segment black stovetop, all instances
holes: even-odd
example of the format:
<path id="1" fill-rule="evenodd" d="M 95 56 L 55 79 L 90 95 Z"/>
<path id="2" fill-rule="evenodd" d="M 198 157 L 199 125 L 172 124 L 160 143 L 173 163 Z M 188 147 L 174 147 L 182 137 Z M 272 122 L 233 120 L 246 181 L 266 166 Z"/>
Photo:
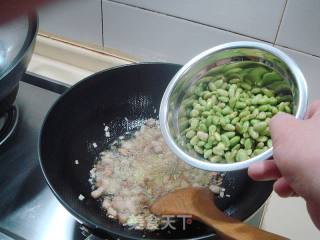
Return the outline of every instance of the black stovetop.
<path id="1" fill-rule="evenodd" d="M 45 116 L 49 109 L 62 92 L 66 90 L 67 86 L 59 84 L 46 80 L 35 75 L 26 74 L 20 84 L 20 88 L 16 102 L 19 108 L 20 118 L 15 134 L 0 148 L 0 239 L 17 239 L 44 240 L 57 239 L 61 240 L 86 239 L 81 233 L 80 226 L 74 219 L 62 206 L 56 199 L 47 185 L 41 171 L 38 160 L 37 149 L 38 138 L 41 126 Z"/>

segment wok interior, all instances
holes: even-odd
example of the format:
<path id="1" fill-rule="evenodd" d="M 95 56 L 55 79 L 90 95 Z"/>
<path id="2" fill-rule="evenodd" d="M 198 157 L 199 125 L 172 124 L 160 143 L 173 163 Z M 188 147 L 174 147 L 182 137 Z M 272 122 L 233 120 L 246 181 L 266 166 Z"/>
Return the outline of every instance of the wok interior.
<path id="1" fill-rule="evenodd" d="M 127 131 L 135 131 L 143 119 L 158 118 L 158 111 L 162 96 L 168 83 L 180 67 L 180 65 L 155 63 L 153 64 L 141 64 L 126 66 L 98 73 L 81 82 L 60 98 L 49 113 L 43 127 L 40 142 L 40 159 L 43 171 L 46 176 L 47 180 L 55 194 L 66 208 L 81 222 L 93 229 L 100 229 L 99 233 L 111 233 L 128 238 L 139 238 L 143 237 L 157 239 L 180 239 L 205 237 L 212 235 L 212 231 L 202 224 L 195 222 L 187 226 L 185 231 L 182 230 L 182 223 L 178 221 L 175 225 L 176 230 L 168 229 L 154 232 L 136 231 L 119 225 L 116 221 L 106 218 L 105 213 L 101 208 L 99 202 L 90 197 L 91 187 L 88 181 L 90 170 L 99 157 L 99 153 L 107 148 L 109 144 Z M 225 177 L 224 184 L 226 188 L 226 193 L 231 195 L 231 198 L 217 199 L 217 205 L 228 214 L 242 220 L 247 218 L 263 204 L 272 191 L 272 183 L 268 182 L 263 183 L 253 182 L 248 178 L 246 171 L 228 173 Z M 107 139 L 104 134 L 104 124 L 110 127 L 111 138 Z M 78 200 L 79 193 L 86 197 L 82 202 Z M 79 160 L 79 165 L 75 165 L 74 160 Z M 93 142 L 97 143 L 98 147 L 93 147 Z"/>

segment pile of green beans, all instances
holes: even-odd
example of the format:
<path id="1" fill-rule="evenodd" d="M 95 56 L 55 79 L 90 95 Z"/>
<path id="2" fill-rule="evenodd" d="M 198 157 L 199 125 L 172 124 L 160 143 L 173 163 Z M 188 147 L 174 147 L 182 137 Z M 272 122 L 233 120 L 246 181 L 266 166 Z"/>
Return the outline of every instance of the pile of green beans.
<path id="1" fill-rule="evenodd" d="M 279 93 L 279 91 L 268 88 L 268 84 L 280 83 L 283 79 L 280 75 L 268 68 L 260 65 L 252 68 L 228 67 L 226 71 L 208 75 L 199 80 L 192 92 L 183 101 L 186 111 L 187 124 L 183 132 L 183 136 L 185 136 L 187 148 L 199 154 L 206 160 L 211 162 L 226 163 L 231 163 L 246 160 L 254 156 L 258 155 L 272 146 L 268 123 L 272 117 L 279 112 L 283 112 L 292 113 L 292 97 L 288 92 L 284 95 Z"/>

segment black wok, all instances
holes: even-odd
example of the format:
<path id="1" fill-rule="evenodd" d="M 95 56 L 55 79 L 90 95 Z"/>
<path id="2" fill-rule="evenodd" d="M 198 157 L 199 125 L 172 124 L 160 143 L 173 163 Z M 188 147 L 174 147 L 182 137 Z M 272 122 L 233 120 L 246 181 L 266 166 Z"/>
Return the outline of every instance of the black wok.
<path id="1" fill-rule="evenodd" d="M 166 231 L 146 232 L 133 230 L 120 226 L 116 221 L 105 218 L 105 212 L 100 208 L 100 203 L 90 197 L 89 171 L 94 163 L 98 158 L 100 151 L 104 150 L 107 146 L 131 127 L 135 130 L 134 126 L 135 120 L 145 119 L 158 116 L 158 110 L 163 92 L 171 79 L 181 66 L 173 64 L 159 63 L 149 63 L 124 66 L 100 72 L 89 77 L 77 84 L 64 94 L 54 105 L 49 112 L 42 128 L 39 144 L 40 163 L 48 184 L 55 195 L 64 206 L 77 220 L 85 225 L 95 234 L 99 236 L 119 237 L 123 239 L 139 239 L 143 237 L 150 239 L 183 239 L 208 238 L 214 235 L 211 229 L 195 221 L 183 231 L 180 222 L 176 223 L 177 230 Z M 253 182 L 248 177 L 246 171 L 228 173 L 225 177 L 224 184 L 230 197 L 216 200 L 218 206 L 228 214 L 238 219 L 245 220 L 259 209 L 269 196 L 272 190 L 272 182 Z M 104 133 L 104 123 L 110 127 L 111 133 L 111 140 L 106 140 Z M 85 198 L 82 202 L 77 198 L 81 193 Z M 92 143 L 97 142 L 98 147 L 94 148 Z M 74 160 L 79 160 L 79 165 L 74 164 Z M 131 123 L 127 127 L 126 117 Z"/>

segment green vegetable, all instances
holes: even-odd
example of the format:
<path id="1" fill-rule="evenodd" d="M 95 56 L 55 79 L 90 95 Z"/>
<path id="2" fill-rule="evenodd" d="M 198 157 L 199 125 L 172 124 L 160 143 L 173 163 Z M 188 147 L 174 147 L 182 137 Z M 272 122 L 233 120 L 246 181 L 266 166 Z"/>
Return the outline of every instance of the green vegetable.
<path id="1" fill-rule="evenodd" d="M 236 160 L 239 161 L 243 161 L 248 159 L 248 155 L 247 151 L 246 151 L 243 149 L 239 149 L 239 150 L 236 156 Z"/>
<path id="2" fill-rule="evenodd" d="M 193 150 L 208 161 L 220 163 L 232 163 L 236 161 L 244 161 L 251 157 L 258 155 L 272 146 L 268 124 L 271 118 L 279 112 L 283 112 L 292 113 L 292 94 L 288 83 L 276 72 L 261 64 L 246 61 L 226 65 L 217 70 L 213 69 L 208 72 L 207 76 L 200 79 L 198 83 L 182 102 L 183 111 L 181 111 L 180 124 L 186 143 L 186 147 L 192 151 Z"/>
<path id="3" fill-rule="evenodd" d="M 197 132 L 197 136 L 200 140 L 204 141 L 208 141 L 207 140 L 209 136 L 208 133 L 200 131 Z"/>
<path id="4" fill-rule="evenodd" d="M 257 123 L 253 125 L 253 129 L 257 132 L 261 133 L 262 132 L 267 128 L 268 124 L 265 122 L 257 122 Z"/>
<path id="5" fill-rule="evenodd" d="M 248 132 L 252 139 L 257 139 L 259 137 L 259 133 L 254 130 L 253 127 L 250 127 L 248 131 Z"/>
<path id="6" fill-rule="evenodd" d="M 232 147 L 239 143 L 240 141 L 240 136 L 233 136 L 235 137 L 231 138 L 229 142 L 231 147 Z"/>
<path id="7" fill-rule="evenodd" d="M 204 153 L 204 158 L 207 159 L 212 156 L 212 149 L 208 149 L 210 150 L 205 150 Z"/>
<path id="8" fill-rule="evenodd" d="M 194 137 L 195 135 L 195 131 L 194 130 L 190 130 L 186 133 L 186 137 L 190 139 Z"/>
<path id="9" fill-rule="evenodd" d="M 196 146 L 195 144 L 194 149 L 197 153 L 202 154 L 204 153 L 203 149 L 197 145 Z"/>
<path id="10" fill-rule="evenodd" d="M 252 149 L 252 144 L 253 146 L 252 142 L 253 142 L 250 138 L 246 138 L 244 142 L 244 146 L 246 150 Z"/>

